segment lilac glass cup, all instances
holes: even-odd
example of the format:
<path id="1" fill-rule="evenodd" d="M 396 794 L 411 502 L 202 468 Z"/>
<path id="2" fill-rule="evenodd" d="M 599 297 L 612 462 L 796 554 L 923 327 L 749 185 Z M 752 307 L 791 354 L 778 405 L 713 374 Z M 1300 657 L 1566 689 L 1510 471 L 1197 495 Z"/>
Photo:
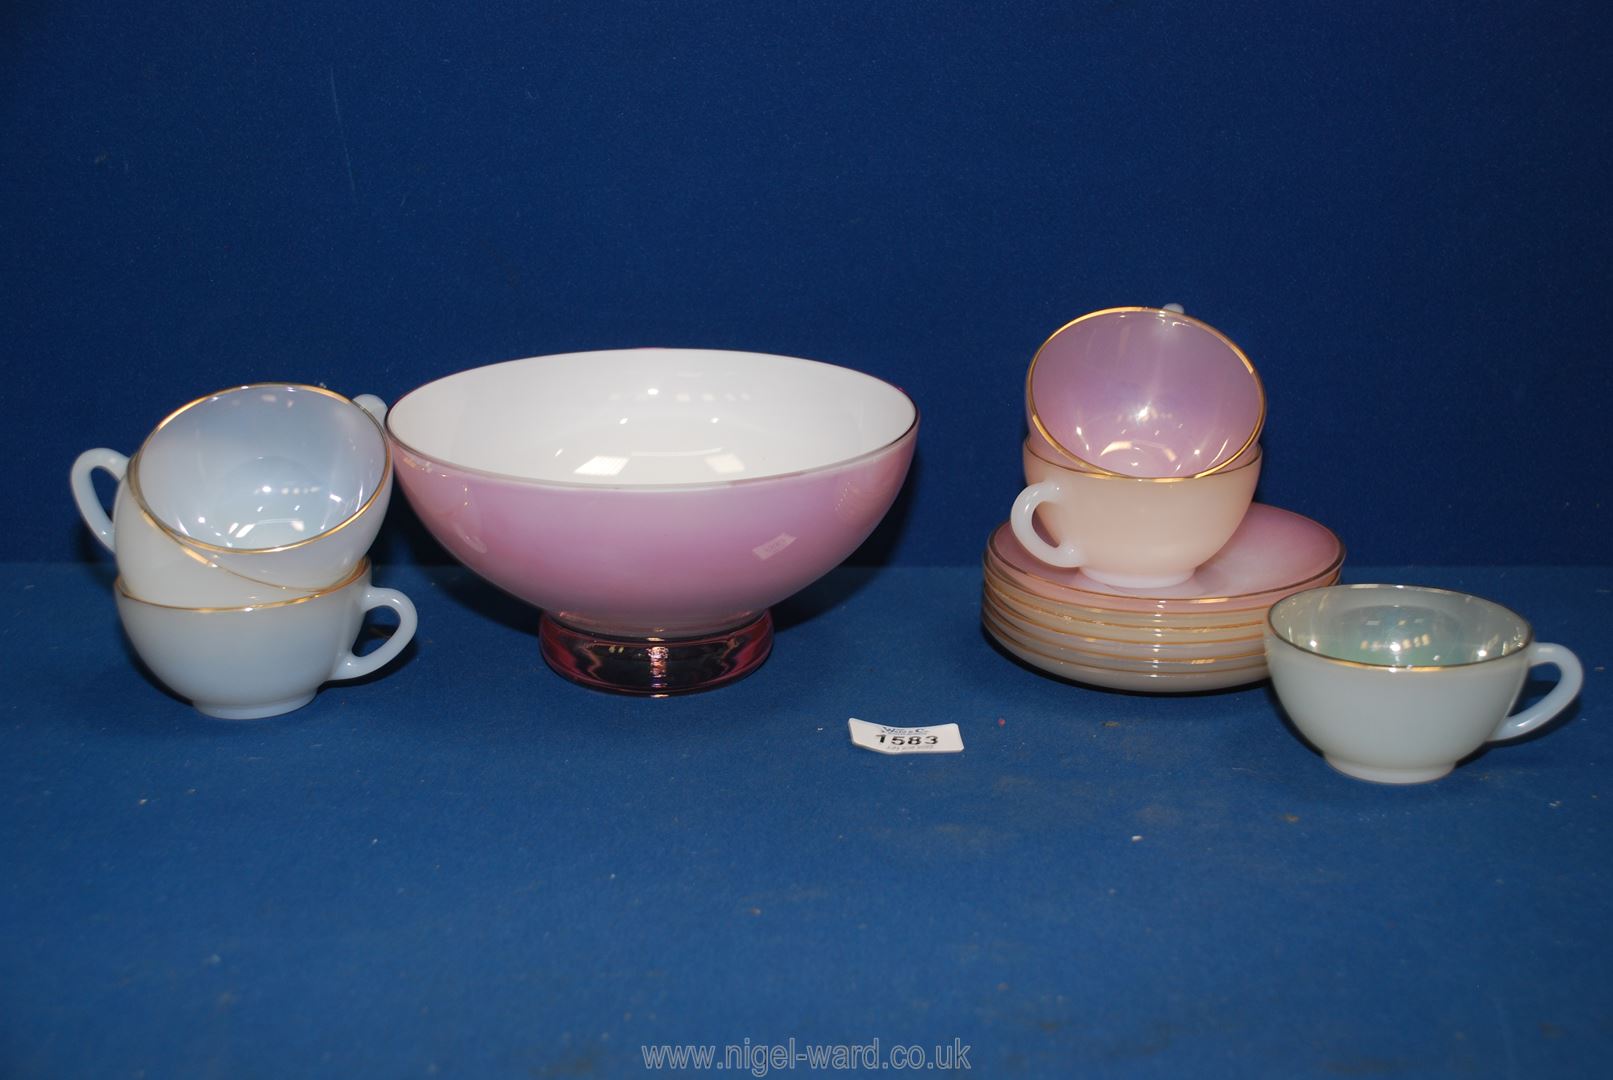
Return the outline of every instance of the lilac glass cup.
<path id="1" fill-rule="evenodd" d="M 1074 468 L 1134 477 L 1184 477 L 1222 471 L 1258 440 L 1266 416 L 1265 394 L 1258 375 L 1244 352 L 1219 331 L 1198 320 L 1175 311 L 1141 307 L 1121 307 L 1092 312 L 1064 325 L 1040 347 L 1029 368 L 1026 387 L 1027 418 L 1033 439 L 1069 459 Z"/>

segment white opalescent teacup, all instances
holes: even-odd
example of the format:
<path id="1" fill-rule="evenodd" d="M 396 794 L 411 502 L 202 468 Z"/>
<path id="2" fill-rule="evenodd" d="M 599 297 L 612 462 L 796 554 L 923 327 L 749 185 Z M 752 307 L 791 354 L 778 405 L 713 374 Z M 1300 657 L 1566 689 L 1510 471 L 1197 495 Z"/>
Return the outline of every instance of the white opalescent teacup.
<path id="1" fill-rule="evenodd" d="M 184 608 L 151 603 L 132 595 L 120 579 L 115 590 L 119 616 L 136 653 L 158 679 L 204 714 L 225 719 L 255 719 L 286 713 L 309 703 L 322 683 L 360 678 L 383 667 L 403 650 L 415 633 L 418 618 L 412 602 L 401 592 L 371 585 L 369 563 L 365 559 L 347 580 L 332 588 L 283 602 L 236 608 Z M 351 650 L 367 611 L 385 607 L 395 609 L 400 622 L 386 643 L 362 657 Z"/>
<path id="2" fill-rule="evenodd" d="M 254 582 L 296 589 L 320 589 L 344 579 L 366 554 L 385 515 L 393 485 L 390 448 L 380 425 L 386 406 L 368 394 L 352 400 L 320 387 L 286 383 L 265 383 L 230 388 L 190 402 L 161 421 L 129 460 L 123 481 L 131 497 L 158 528 L 208 560 Z M 74 471 L 74 488 L 81 510 L 92 529 L 105 541 L 112 526 L 84 480 Z M 140 573 L 120 560 L 120 574 Z"/>
<path id="3" fill-rule="evenodd" d="M 1338 771 L 1363 780 L 1401 784 L 1430 781 L 1448 774 L 1457 762 L 1486 743 L 1512 739 L 1539 727 L 1560 713 L 1579 694 L 1584 674 L 1577 657 L 1563 645 L 1535 642 L 1529 622 L 1501 605 L 1472 595 L 1431 588 L 1400 585 L 1337 585 L 1299 592 L 1274 604 L 1267 616 L 1266 651 L 1273 687 L 1294 725 Z M 1533 706 L 1509 716 L 1530 669 L 1538 665 L 1556 665 L 1560 674 L 1556 686 Z"/>
<path id="4" fill-rule="evenodd" d="M 190 546 L 159 526 L 132 497 L 125 479 L 129 459 L 117 451 L 100 447 L 81 453 L 69 473 L 75 500 L 93 535 L 115 554 L 122 585 L 134 595 L 149 602 L 178 607 L 235 607 L 277 602 L 308 594 L 314 589 L 294 589 L 253 580 L 220 565 L 212 553 Z M 110 518 L 106 516 L 90 478 L 95 470 L 104 471 L 119 481 Z"/>

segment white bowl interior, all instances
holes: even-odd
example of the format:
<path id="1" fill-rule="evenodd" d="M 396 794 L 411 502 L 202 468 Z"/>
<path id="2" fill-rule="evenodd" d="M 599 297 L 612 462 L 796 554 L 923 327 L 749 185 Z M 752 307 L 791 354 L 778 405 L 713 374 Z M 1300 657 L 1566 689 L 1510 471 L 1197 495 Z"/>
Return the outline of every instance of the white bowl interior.
<path id="1" fill-rule="evenodd" d="M 654 348 L 574 353 L 509 361 L 449 375 L 407 394 L 389 413 L 388 428 L 403 445 L 436 462 L 476 471 L 541 482 L 609 486 L 669 486 L 737 481 L 804 471 L 853 459 L 896 441 L 912 426 L 917 415 L 911 399 L 890 384 L 848 368 L 792 357 L 714 350 Z"/>
<path id="2" fill-rule="evenodd" d="M 176 533 L 218 547 L 237 550 L 276 548 L 306 540 L 335 528 L 358 512 L 386 481 L 386 440 L 371 415 L 347 399 L 312 387 L 267 385 L 235 388 L 197 401 L 168 419 L 153 432 L 130 465 L 142 501 L 153 516 Z"/>
<path id="3" fill-rule="evenodd" d="M 1526 621 L 1502 605 L 1474 596 L 1434 589 L 1389 585 L 1332 586 L 1296 594 L 1274 605 L 1269 617 L 1273 632 L 1292 645 L 1327 658 L 1391 667 L 1450 666 L 1480 662 L 1515 652 L 1527 646 L 1532 633 Z"/>

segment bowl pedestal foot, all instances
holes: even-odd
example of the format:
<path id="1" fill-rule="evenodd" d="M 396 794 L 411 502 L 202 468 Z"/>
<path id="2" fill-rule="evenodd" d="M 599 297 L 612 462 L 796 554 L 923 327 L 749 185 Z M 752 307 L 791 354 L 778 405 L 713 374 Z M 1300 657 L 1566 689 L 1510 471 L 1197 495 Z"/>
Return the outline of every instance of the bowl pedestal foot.
<path id="1" fill-rule="evenodd" d="M 770 612 L 764 611 L 758 618 L 730 630 L 696 638 L 642 639 L 611 637 L 571 627 L 544 613 L 540 624 L 540 644 L 544 660 L 559 674 L 591 688 L 621 693 L 659 697 L 717 688 L 751 673 L 767 658 L 772 648 L 773 628 Z"/>

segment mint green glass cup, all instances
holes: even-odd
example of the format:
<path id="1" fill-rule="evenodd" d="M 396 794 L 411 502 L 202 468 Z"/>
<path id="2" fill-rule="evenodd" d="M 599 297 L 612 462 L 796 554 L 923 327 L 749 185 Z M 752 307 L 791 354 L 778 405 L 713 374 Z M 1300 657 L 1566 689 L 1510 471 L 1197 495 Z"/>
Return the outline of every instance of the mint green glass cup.
<path id="1" fill-rule="evenodd" d="M 1427 587 L 1373 584 L 1328 586 L 1297 593 L 1275 603 L 1268 614 L 1265 646 L 1272 685 L 1293 724 L 1336 770 L 1358 779 L 1391 784 L 1425 783 L 1448 774 L 1457 762 L 1485 744 L 1516 738 L 1550 721 L 1572 702 L 1582 687 L 1584 670 L 1576 656 L 1563 645 L 1536 642 L 1529 622 L 1508 608 L 1477 596 Z M 1553 665 L 1560 671 L 1557 685 L 1537 703 L 1515 714 L 1511 712 L 1531 667 Z"/>

